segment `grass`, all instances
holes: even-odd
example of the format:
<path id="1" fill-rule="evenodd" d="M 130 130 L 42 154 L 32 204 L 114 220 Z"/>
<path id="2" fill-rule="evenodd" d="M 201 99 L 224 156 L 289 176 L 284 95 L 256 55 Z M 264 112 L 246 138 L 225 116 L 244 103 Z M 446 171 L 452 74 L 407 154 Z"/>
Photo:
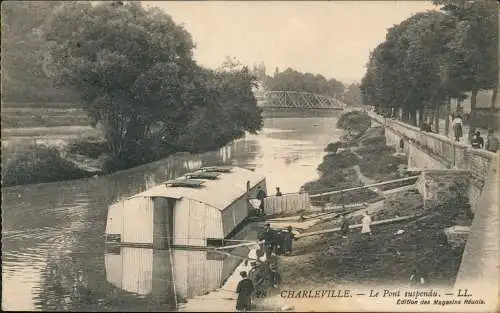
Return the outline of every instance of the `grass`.
<path id="1" fill-rule="evenodd" d="M 362 146 L 355 151 L 363 157 L 359 162 L 360 169 L 363 174 L 364 175 L 378 182 L 400 178 L 399 170 L 402 165 L 406 164 L 405 156 L 394 155 L 396 151 L 394 148 L 379 144 L 377 145 Z"/>
<path id="2" fill-rule="evenodd" d="M 427 272 L 432 285 L 453 285 L 460 263 L 463 248 L 453 249 L 446 241 L 443 228 L 448 226 L 443 222 L 453 217 L 452 211 L 443 208 L 442 204 L 432 211 L 428 211 L 424 217 L 417 221 L 403 222 L 392 224 L 372 226 L 373 235 L 370 239 L 360 235 L 359 229 L 351 231 L 347 240 L 341 238 L 338 233 L 331 233 L 301 238 L 295 242 L 293 255 L 289 257 L 281 257 L 280 271 L 283 279 L 284 286 L 305 286 L 331 284 L 360 284 L 378 283 L 389 284 L 408 283 L 408 278 L 416 266 Z M 419 194 L 410 192 L 397 195 L 390 199 L 384 209 L 372 215 L 374 220 L 384 219 L 402 215 L 414 214 L 422 211 L 422 200 Z M 339 226 L 339 221 L 332 221 L 320 225 L 316 225 L 314 230 L 331 228 Z M 415 240 L 417 233 L 426 239 L 417 244 Z M 359 223 L 360 216 L 351 218 L 351 223 Z M 394 235 L 399 230 L 404 230 L 403 235 Z"/>
<path id="3" fill-rule="evenodd" d="M 378 182 L 400 178 L 402 166 L 406 163 L 405 156 L 395 156 L 395 149 L 387 147 L 383 127 L 370 127 L 371 121 L 366 113 L 353 111 L 343 114 L 339 120 L 337 126 L 347 130 L 343 140 L 328 144 L 324 151 L 329 152 L 324 157 L 322 162 L 318 167 L 319 179 L 308 182 L 302 186 L 310 194 L 315 194 L 327 191 L 338 190 L 364 186 L 353 166 L 359 165 L 361 173 L 368 178 Z M 328 202 L 340 205 L 355 202 L 371 202 L 384 199 L 371 189 L 361 189 L 315 198 L 312 204 L 320 206 Z M 407 182 L 403 182 L 393 188 L 407 185 Z M 354 148 L 358 143 L 362 145 Z"/>
<path id="4" fill-rule="evenodd" d="M 70 107 L 66 108 L 50 107 L 46 108 L 32 107 L 7 107 L 2 109 L 1 120 L 3 128 L 20 128 L 43 127 L 66 126 L 87 126 L 91 124 L 91 122 L 86 113 L 81 109 L 72 108 Z"/>
<path id="5" fill-rule="evenodd" d="M 72 163 L 66 160 L 61 157 L 57 148 L 35 145 L 26 147 L 21 151 L 7 155 L 2 155 L 2 186 L 9 186 L 25 184 L 40 183 L 55 181 L 76 179 L 90 176 L 93 174 L 81 169 Z"/>

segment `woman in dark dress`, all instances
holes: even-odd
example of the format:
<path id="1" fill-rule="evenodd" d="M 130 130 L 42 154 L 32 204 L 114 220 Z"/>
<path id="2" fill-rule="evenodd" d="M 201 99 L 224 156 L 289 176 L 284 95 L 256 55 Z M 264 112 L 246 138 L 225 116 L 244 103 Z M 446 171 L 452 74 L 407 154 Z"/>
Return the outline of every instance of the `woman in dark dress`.
<path id="1" fill-rule="evenodd" d="M 293 233 L 292 231 L 292 227 L 290 226 L 287 227 L 287 232 L 283 232 L 283 248 L 285 255 L 290 255 L 292 252 L 292 243 L 295 238 Z"/>
<path id="2" fill-rule="evenodd" d="M 243 279 L 238 283 L 236 291 L 238 295 L 236 306 L 237 311 L 246 311 L 251 309 L 251 298 L 254 288 L 252 281 L 247 277 L 246 271 L 241 271 L 240 275 Z"/>

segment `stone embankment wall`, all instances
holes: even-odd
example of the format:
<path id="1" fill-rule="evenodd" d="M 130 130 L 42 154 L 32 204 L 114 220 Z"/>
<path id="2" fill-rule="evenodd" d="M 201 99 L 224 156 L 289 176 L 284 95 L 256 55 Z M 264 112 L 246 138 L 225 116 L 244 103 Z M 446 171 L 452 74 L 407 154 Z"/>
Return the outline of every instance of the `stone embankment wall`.
<path id="1" fill-rule="evenodd" d="M 469 146 L 455 142 L 442 135 L 420 131 L 419 129 L 413 126 L 405 124 L 397 120 L 385 118 L 378 115 L 373 112 L 369 112 L 370 117 L 375 125 L 385 126 L 385 135 L 387 140 L 387 144 L 395 147 L 400 151 L 400 141 L 403 140 L 404 144 L 404 151 L 408 156 L 408 168 L 421 169 L 455 169 L 468 170 L 469 183 L 468 194 L 471 207 L 474 212 L 477 209 L 485 183 L 485 179 L 491 172 L 496 170 L 496 166 L 497 154 L 485 150 L 473 149 Z M 450 175 L 464 175 L 451 171 L 443 177 L 444 173 L 433 175 L 426 180 L 431 180 L 434 176 L 437 184 L 442 183 L 446 179 L 454 179 L 451 177 L 445 178 Z"/>

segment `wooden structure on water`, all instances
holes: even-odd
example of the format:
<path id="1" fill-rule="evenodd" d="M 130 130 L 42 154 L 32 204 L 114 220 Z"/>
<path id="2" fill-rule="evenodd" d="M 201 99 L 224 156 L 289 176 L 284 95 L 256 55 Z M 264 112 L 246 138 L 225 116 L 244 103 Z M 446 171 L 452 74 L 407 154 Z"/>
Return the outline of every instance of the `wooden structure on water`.
<path id="1" fill-rule="evenodd" d="M 106 230 L 106 241 L 125 246 L 162 248 L 175 247 L 194 247 L 203 248 L 230 237 L 248 216 L 250 209 L 249 199 L 255 198 L 259 188 L 266 190 L 266 182 L 264 177 L 252 171 L 241 168 L 212 167 L 202 169 L 171 181 L 162 184 L 114 204 L 109 207 Z"/>

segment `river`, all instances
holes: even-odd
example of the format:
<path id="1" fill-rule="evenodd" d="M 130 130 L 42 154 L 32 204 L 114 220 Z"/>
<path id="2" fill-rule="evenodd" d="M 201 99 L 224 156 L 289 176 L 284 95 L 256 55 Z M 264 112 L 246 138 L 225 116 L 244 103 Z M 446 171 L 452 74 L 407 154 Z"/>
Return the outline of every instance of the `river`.
<path id="1" fill-rule="evenodd" d="M 176 301 L 168 297 L 167 285 L 173 287 L 178 296 L 189 297 L 204 293 L 220 284 L 228 273 L 226 260 L 203 254 L 203 262 L 189 269 L 194 275 L 184 277 L 186 281 L 180 281 L 175 271 L 176 260 L 197 259 L 200 252 L 178 251 L 168 257 L 157 251 L 146 250 L 105 252 L 103 236 L 108 206 L 113 202 L 203 166 L 230 165 L 252 168 L 266 176 L 268 189 L 271 194 L 276 186 L 281 187 L 282 192 L 296 192 L 302 184 L 317 177 L 316 167 L 322 160 L 324 147 L 339 137 L 340 133 L 335 127 L 340 112 L 327 117 L 265 117 L 263 130 L 257 135 L 250 134 L 216 151 L 195 155 L 180 154 L 152 163 L 106 176 L 80 180 L 11 187 L 2 189 L 2 263 L 2 310 L 56 310 L 105 311 L 156 310 L 167 311 L 176 309 Z M 171 284 L 157 283 L 162 271 L 174 273 L 169 277 L 177 277 L 177 281 Z M 205 266 L 211 260 L 210 266 L 220 267 L 222 274 L 215 278 Z M 197 272 L 197 267 L 204 267 L 206 273 Z M 203 284 L 195 280 L 204 279 Z"/>

